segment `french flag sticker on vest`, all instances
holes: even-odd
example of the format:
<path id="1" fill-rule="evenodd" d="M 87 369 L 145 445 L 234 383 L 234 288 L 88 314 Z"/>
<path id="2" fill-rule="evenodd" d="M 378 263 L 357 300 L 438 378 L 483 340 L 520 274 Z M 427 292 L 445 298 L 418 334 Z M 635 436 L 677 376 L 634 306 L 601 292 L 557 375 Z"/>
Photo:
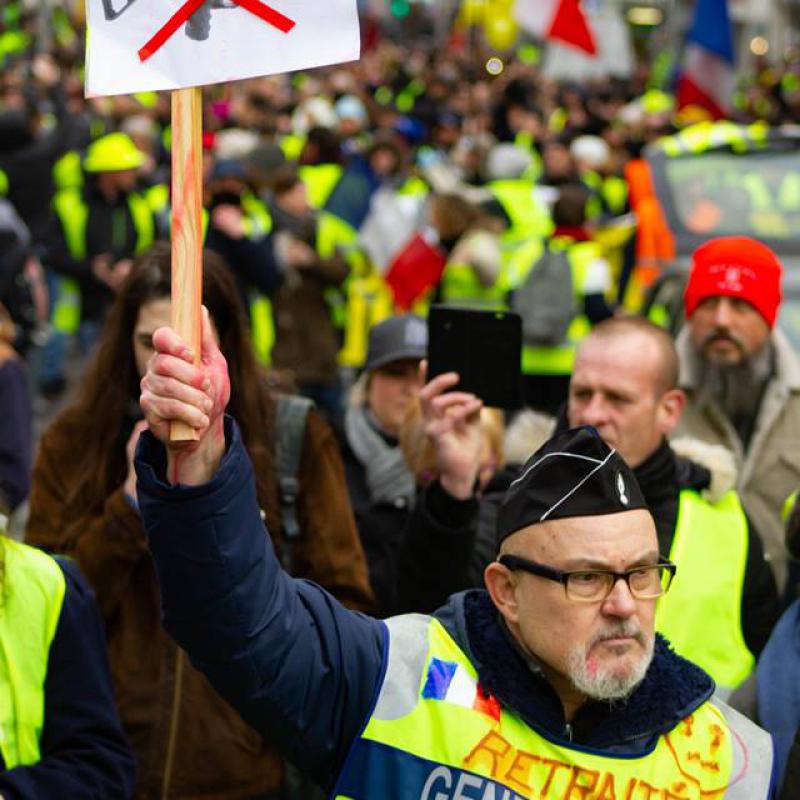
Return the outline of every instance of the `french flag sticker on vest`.
<path id="1" fill-rule="evenodd" d="M 487 693 L 483 689 L 464 667 L 453 662 L 444 661 L 434 657 L 431 660 L 422 693 L 422 698 L 446 702 L 481 712 L 498 722 L 500 718 L 500 705 L 496 698 Z"/>

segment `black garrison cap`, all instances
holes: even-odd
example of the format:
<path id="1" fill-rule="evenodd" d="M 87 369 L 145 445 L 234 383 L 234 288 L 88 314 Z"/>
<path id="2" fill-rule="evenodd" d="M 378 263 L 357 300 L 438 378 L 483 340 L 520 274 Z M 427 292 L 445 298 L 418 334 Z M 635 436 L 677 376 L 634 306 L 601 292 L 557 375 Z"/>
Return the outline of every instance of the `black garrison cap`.
<path id="1" fill-rule="evenodd" d="M 554 436 L 529 459 L 518 478 L 511 484 L 499 508 L 497 522 L 497 547 L 511 534 L 527 526 L 548 520 L 610 514 L 637 509 L 649 510 L 633 472 L 615 450 L 610 449 L 593 427 L 580 427 Z"/>

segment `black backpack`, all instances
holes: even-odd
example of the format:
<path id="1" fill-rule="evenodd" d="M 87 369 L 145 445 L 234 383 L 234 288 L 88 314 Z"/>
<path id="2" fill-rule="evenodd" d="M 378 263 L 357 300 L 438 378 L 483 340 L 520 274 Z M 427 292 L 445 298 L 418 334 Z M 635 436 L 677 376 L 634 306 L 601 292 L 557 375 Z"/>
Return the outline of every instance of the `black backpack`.
<path id="1" fill-rule="evenodd" d="M 314 406 L 312 401 L 303 397 L 279 394 L 276 398 L 277 404 L 275 420 L 275 456 L 278 469 L 279 493 L 281 508 L 281 522 L 284 542 L 282 564 L 285 570 L 292 575 L 293 569 L 293 549 L 301 533 L 297 516 L 297 499 L 299 492 L 298 473 L 302 454 L 304 435 L 308 413 Z"/>

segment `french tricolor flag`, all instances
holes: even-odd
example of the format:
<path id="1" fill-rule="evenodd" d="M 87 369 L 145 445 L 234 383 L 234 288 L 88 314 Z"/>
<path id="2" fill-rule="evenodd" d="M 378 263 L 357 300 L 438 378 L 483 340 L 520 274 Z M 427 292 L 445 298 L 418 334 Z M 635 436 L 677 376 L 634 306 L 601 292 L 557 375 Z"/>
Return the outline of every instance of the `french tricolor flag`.
<path id="1" fill-rule="evenodd" d="M 423 699 L 437 700 L 476 710 L 489 716 L 496 721 L 500 721 L 500 705 L 496 698 L 484 691 L 477 681 L 464 667 L 453 662 L 446 661 L 433 657 L 430 662 L 426 679 L 422 692 Z"/>
<path id="2" fill-rule="evenodd" d="M 735 84 L 735 59 L 732 32 L 728 10 L 727 0 L 698 0 L 693 24 L 687 36 L 681 76 L 678 81 L 677 92 L 678 107 L 699 106 L 707 110 L 715 120 L 727 117 L 731 109 L 731 102 Z"/>
<path id="3" fill-rule="evenodd" d="M 576 48 L 591 56 L 597 55 L 597 46 L 593 32 L 581 7 L 580 0 L 516 0 L 514 7 L 514 15 L 519 26 L 529 33 L 542 39 L 553 40 Z"/>

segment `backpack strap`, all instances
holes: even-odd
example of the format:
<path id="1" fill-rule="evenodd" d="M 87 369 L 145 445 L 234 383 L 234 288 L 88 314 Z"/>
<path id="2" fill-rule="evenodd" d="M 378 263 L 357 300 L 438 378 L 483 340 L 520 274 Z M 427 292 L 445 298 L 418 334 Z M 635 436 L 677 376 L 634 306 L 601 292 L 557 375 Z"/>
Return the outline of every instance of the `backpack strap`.
<path id="1" fill-rule="evenodd" d="M 307 415 L 314 406 L 313 401 L 303 397 L 280 394 L 276 396 L 277 404 L 275 420 L 275 453 L 278 470 L 282 530 L 285 543 L 283 565 L 286 570 L 291 572 L 291 552 L 294 544 L 300 534 L 296 505 L 299 492 L 298 474 L 302 454 Z"/>

